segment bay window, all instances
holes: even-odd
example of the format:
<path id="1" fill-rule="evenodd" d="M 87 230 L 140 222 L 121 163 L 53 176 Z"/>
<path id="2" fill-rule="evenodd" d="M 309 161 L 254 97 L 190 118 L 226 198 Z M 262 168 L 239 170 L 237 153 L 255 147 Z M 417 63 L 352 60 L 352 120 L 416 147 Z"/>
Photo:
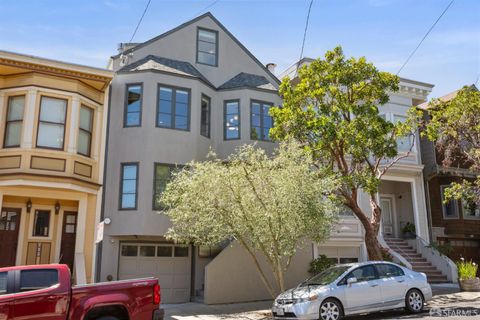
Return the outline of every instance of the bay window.
<path id="1" fill-rule="evenodd" d="M 6 122 L 5 126 L 4 147 L 7 148 L 15 147 L 19 147 L 21 143 L 23 120 L 25 101 L 25 96 L 13 96 L 8 99 Z"/>
<path id="2" fill-rule="evenodd" d="M 45 148 L 63 150 L 64 148 L 65 125 L 67 108 L 67 100 L 57 98 L 42 96 L 41 99 L 38 125 L 37 140 L 36 147 Z"/>

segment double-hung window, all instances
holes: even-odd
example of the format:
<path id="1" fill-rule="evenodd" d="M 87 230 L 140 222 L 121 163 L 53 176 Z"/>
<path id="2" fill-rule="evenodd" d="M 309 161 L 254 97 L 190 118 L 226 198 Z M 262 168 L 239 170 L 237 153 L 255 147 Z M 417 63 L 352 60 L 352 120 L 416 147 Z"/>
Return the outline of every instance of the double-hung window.
<path id="1" fill-rule="evenodd" d="M 212 66 L 218 66 L 218 32 L 216 31 L 201 28 L 197 28 L 197 63 L 205 64 Z"/>
<path id="2" fill-rule="evenodd" d="M 85 106 L 81 106 L 80 111 L 79 130 L 78 134 L 77 149 L 77 153 L 85 156 L 90 157 L 91 151 L 91 147 L 93 127 L 93 110 L 90 108 Z"/>
<path id="3" fill-rule="evenodd" d="M 410 134 L 406 136 L 399 137 L 396 139 L 397 147 L 398 152 L 405 152 L 414 151 L 413 147 L 414 141 L 413 142 L 414 135 Z M 408 117 L 404 116 L 398 115 L 393 115 L 393 119 L 394 123 L 402 122 L 402 123 L 406 121 Z"/>
<path id="4" fill-rule="evenodd" d="M 153 202 L 153 210 L 163 210 L 165 207 L 160 200 L 162 193 L 166 190 L 166 186 L 170 179 L 175 166 L 166 164 L 155 163 L 154 168 L 154 179 Z"/>
<path id="5" fill-rule="evenodd" d="M 41 96 L 40 109 L 36 147 L 55 149 L 60 150 L 64 150 L 64 143 L 65 127 L 67 108 L 67 100 L 57 98 Z"/>
<path id="6" fill-rule="evenodd" d="M 176 129 L 188 131 L 189 130 L 190 114 L 190 89 L 177 88 L 159 85 L 158 90 L 158 95 L 157 118 L 156 123 L 158 127 Z"/>
<path id="7" fill-rule="evenodd" d="M 256 101 L 251 101 L 251 139 L 256 140 L 271 141 L 269 132 L 273 125 L 273 120 L 269 113 L 272 103 Z"/>
<path id="8" fill-rule="evenodd" d="M 231 140 L 240 139 L 240 111 L 239 100 L 232 100 L 230 101 L 225 101 L 224 106 L 224 140 Z"/>
<path id="9" fill-rule="evenodd" d="M 143 89 L 141 84 L 129 84 L 126 88 L 126 94 L 124 120 L 124 127 L 130 127 L 141 126 L 142 97 L 143 93 Z"/>
<path id="10" fill-rule="evenodd" d="M 21 143 L 22 128 L 24 111 L 25 100 L 25 96 L 13 96 L 8 99 L 7 115 L 6 120 L 4 142 L 4 148 L 15 147 L 19 147 Z"/>
<path id="11" fill-rule="evenodd" d="M 211 122 L 211 100 L 208 96 L 204 95 L 202 95 L 201 100 L 201 121 L 200 134 L 205 137 L 210 138 Z"/>
<path id="12" fill-rule="evenodd" d="M 139 173 L 138 163 L 122 163 L 121 166 L 120 196 L 120 209 L 126 210 L 131 209 L 135 210 L 137 208 L 138 180 L 138 171 Z"/>
<path id="13" fill-rule="evenodd" d="M 457 219 L 458 217 L 458 205 L 456 200 L 451 200 L 446 203 L 444 203 L 445 197 L 445 190 L 451 186 L 448 185 L 442 185 L 440 186 L 441 196 L 441 200 L 443 215 L 444 219 Z"/>

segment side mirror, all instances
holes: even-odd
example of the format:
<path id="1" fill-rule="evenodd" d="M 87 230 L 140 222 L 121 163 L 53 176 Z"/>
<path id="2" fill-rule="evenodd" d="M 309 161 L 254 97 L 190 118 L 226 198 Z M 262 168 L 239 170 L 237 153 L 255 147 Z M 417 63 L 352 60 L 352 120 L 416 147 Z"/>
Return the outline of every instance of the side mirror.
<path id="1" fill-rule="evenodd" d="M 354 283 L 357 283 L 357 279 L 356 277 L 352 277 L 347 279 L 347 284 L 350 285 Z"/>

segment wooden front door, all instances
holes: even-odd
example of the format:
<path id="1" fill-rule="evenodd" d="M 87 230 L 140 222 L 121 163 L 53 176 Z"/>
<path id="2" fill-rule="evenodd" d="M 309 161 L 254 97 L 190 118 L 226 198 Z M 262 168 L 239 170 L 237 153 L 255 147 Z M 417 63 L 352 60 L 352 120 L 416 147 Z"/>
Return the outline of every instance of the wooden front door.
<path id="1" fill-rule="evenodd" d="M 380 205 L 382 213 L 381 215 L 382 219 L 382 221 L 383 235 L 387 237 L 393 237 L 394 235 L 394 198 L 390 196 L 382 195 L 380 197 Z"/>
<path id="2" fill-rule="evenodd" d="M 18 232 L 20 224 L 21 209 L 17 208 L 2 208 L 0 215 L 0 267 L 13 266 L 15 265 L 18 240 Z"/>
<path id="3" fill-rule="evenodd" d="M 62 236 L 60 255 L 60 263 L 67 264 L 70 268 L 71 272 L 73 272 L 74 261 L 75 249 L 76 229 L 77 225 L 77 213 L 65 211 L 63 219 Z"/>

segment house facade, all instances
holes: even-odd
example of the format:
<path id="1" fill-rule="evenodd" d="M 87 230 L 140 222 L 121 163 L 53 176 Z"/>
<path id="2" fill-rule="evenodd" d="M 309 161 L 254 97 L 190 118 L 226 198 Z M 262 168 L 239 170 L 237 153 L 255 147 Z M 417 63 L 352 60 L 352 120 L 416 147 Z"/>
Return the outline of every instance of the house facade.
<path id="1" fill-rule="evenodd" d="M 167 240 L 164 236 L 171 225 L 168 217 L 162 213 L 162 207 L 158 200 L 173 170 L 193 160 L 205 160 L 211 148 L 224 159 L 242 144 L 255 142 L 262 148 L 273 150 L 274 145 L 267 134 L 273 122 L 268 113 L 270 106 L 279 104 L 278 79 L 262 64 L 213 16 L 207 13 L 144 43 L 135 46 L 123 45 L 120 53 L 111 59 L 111 67 L 116 73 L 111 86 L 111 110 L 109 122 L 106 188 L 103 218 L 111 221 L 105 228 L 101 251 L 101 264 L 98 281 L 148 276 L 158 276 L 162 289 L 162 299 L 166 302 L 187 302 L 193 297 L 201 295 L 205 289 L 205 267 L 220 249 L 179 245 Z"/>
<path id="2" fill-rule="evenodd" d="M 421 140 L 422 153 L 422 157 L 424 165 L 424 175 L 428 201 L 429 212 L 432 228 L 432 240 L 438 244 L 451 247 L 451 251 L 447 255 L 452 259 L 457 260 L 462 257 L 468 260 L 480 262 L 480 208 L 473 203 L 470 203 L 463 200 L 454 200 L 444 203 L 445 190 L 450 186 L 452 182 L 460 182 L 464 180 L 474 181 L 477 177 L 479 173 L 470 170 L 468 165 L 458 157 L 460 159 L 447 166 L 443 164 L 444 155 L 441 150 L 437 149 L 435 143 L 425 138 Z M 456 96 L 457 90 L 438 99 L 443 101 L 448 101 Z M 429 104 L 425 103 L 419 106 L 419 107 L 425 110 L 429 108 Z M 428 121 L 428 115 L 425 111 L 425 120 Z"/>
<path id="3" fill-rule="evenodd" d="M 95 229 L 100 216 L 107 114 L 108 86 L 113 76 L 111 71 L 72 64 L 8 52 L 0 51 L 0 209 L 0 266 L 53 263 L 64 263 L 69 265 L 77 283 L 93 282 L 95 258 Z"/>

